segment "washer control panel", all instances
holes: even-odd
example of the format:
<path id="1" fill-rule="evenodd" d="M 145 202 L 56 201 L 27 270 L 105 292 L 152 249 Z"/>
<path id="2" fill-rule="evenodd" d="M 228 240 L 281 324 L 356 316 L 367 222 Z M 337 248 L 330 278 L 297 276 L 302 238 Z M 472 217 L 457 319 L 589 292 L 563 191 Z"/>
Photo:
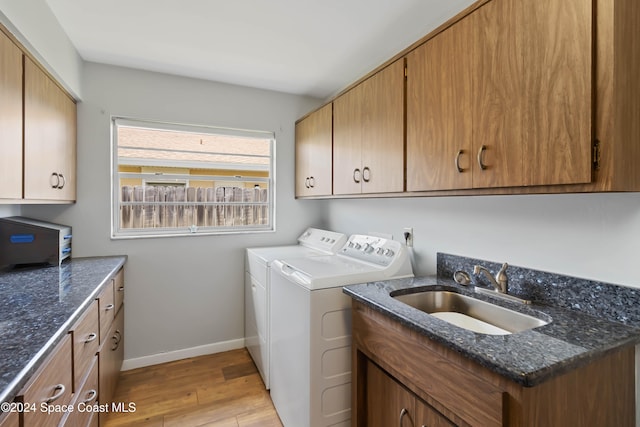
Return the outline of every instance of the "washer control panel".
<path id="1" fill-rule="evenodd" d="M 304 246 L 326 251 L 328 252 L 335 253 L 344 245 L 347 238 L 345 234 L 313 228 L 308 228 L 298 239 L 299 243 Z"/>
<path id="2" fill-rule="evenodd" d="M 379 237 L 366 235 L 352 235 L 340 251 L 339 254 L 383 266 L 388 266 L 405 250 L 403 246 L 400 242 Z"/>

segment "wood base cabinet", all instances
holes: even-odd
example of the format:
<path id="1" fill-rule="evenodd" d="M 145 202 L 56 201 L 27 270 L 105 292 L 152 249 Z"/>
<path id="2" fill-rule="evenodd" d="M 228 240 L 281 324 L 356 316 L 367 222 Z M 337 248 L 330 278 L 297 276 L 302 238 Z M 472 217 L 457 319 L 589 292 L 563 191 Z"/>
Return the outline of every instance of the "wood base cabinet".
<path id="1" fill-rule="evenodd" d="M 0 415 L 0 427 L 19 427 L 19 414 L 16 412 L 10 412 L 12 413 L 7 413 Z"/>
<path id="2" fill-rule="evenodd" d="M 100 348 L 98 352 L 99 395 L 98 400 L 100 405 L 110 405 L 116 389 L 124 357 L 124 286 L 124 271 L 120 270 L 111 283 L 98 297 L 98 302 L 100 309 Z M 99 415 L 101 425 L 104 425 L 108 413 L 102 411 Z"/>
<path id="3" fill-rule="evenodd" d="M 630 427 L 635 426 L 635 348 L 630 347 L 610 353 L 584 366 L 550 379 L 533 387 L 525 387 L 495 373 L 443 345 L 434 342 L 424 336 L 377 311 L 354 300 L 352 314 L 353 351 L 352 366 L 352 427 L 389 426 L 416 426 L 537 427 L 541 426 Z"/>
<path id="4" fill-rule="evenodd" d="M 373 362 L 366 360 L 366 425 L 370 427 L 406 426 L 451 427 L 455 425 L 396 381 Z"/>

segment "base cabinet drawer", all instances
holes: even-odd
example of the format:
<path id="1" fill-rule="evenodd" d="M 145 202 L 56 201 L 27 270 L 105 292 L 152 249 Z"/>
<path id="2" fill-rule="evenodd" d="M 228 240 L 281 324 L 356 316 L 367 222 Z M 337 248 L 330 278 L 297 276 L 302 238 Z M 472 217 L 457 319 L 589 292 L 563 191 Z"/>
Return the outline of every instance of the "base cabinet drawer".
<path id="1" fill-rule="evenodd" d="M 116 311 L 113 279 L 109 284 L 107 284 L 97 297 L 99 310 L 100 338 L 100 345 L 102 345 L 108 335 L 108 332 L 113 322 Z"/>
<path id="2" fill-rule="evenodd" d="M 35 405 L 36 411 L 23 412 L 23 426 L 28 427 L 44 427 L 57 426 L 65 412 L 53 410 L 49 413 L 41 409 L 51 407 L 59 407 L 70 404 L 72 400 L 72 344 L 70 335 L 66 335 L 48 357 L 36 374 L 32 378 L 17 398 L 26 404 Z"/>
<path id="3" fill-rule="evenodd" d="M 81 389 L 74 395 L 73 411 L 68 413 L 63 425 L 65 427 L 86 427 L 92 425 L 92 419 L 97 417 L 96 411 L 98 402 L 98 363 L 97 356 L 94 355 L 88 376 L 86 377 Z"/>
<path id="4" fill-rule="evenodd" d="M 86 311 L 70 331 L 73 338 L 74 381 L 74 393 L 81 389 L 82 382 L 85 378 L 99 348 L 99 330 L 98 301 L 93 301 Z"/>
<path id="5" fill-rule="evenodd" d="M 114 279 L 114 301 L 116 313 L 123 304 L 124 300 L 124 292 L 125 288 L 124 283 L 124 269 L 120 269 L 116 275 Z"/>

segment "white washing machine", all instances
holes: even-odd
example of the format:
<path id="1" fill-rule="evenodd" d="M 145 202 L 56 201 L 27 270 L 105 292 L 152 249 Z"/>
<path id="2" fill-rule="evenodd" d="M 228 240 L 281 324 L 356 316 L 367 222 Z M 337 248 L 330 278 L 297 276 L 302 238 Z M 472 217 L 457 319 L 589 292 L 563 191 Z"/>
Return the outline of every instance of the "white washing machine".
<path id="1" fill-rule="evenodd" d="M 329 254 L 335 254 L 344 244 L 347 238 L 345 234 L 312 228 L 308 228 L 298 239 L 298 245 L 269 247 L 247 248 L 245 262 L 245 344 L 258 369 L 267 389 L 270 387 L 269 371 L 270 343 L 269 320 L 270 308 L 269 303 L 270 299 L 269 272 L 272 262 L 277 259 L 295 257 L 325 256 Z"/>
<path id="2" fill-rule="evenodd" d="M 378 237 L 354 234 L 336 255 L 308 258 L 292 258 L 273 261 L 271 272 L 271 359 L 270 376 L 271 396 L 279 416 L 285 427 L 351 426 L 351 299 L 341 291 L 344 285 L 414 276 L 407 248 L 399 242 Z"/>

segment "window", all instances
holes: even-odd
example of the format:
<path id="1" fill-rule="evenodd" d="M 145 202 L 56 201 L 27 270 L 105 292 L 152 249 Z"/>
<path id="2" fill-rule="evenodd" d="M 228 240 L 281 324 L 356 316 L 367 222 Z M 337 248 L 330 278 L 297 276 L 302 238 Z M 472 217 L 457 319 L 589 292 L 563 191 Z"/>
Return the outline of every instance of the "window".
<path id="1" fill-rule="evenodd" d="M 273 230 L 274 204 L 273 189 L 274 133 L 164 123 L 114 118 L 112 125 L 113 152 L 112 171 L 112 237 L 117 238 L 224 233 Z"/>

